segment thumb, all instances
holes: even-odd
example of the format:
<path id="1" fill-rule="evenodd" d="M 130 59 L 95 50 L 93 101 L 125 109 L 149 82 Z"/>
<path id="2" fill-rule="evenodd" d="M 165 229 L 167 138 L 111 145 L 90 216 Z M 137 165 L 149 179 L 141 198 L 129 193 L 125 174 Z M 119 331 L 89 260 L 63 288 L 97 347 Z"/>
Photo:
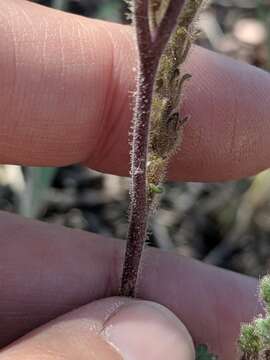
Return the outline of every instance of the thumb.
<path id="1" fill-rule="evenodd" d="M 65 359 L 88 360 L 98 359 L 103 360 L 135 360 L 139 359 L 158 360 L 167 357 L 171 360 L 194 360 L 195 358 L 192 340 L 184 325 L 166 308 L 155 303 L 125 298 L 114 297 L 97 301 L 69 313 L 37 329 L 15 343 L 2 350 L 1 355 L 1 360 L 18 360 L 23 358 L 32 359 L 41 358 L 45 360 L 61 360 Z"/>

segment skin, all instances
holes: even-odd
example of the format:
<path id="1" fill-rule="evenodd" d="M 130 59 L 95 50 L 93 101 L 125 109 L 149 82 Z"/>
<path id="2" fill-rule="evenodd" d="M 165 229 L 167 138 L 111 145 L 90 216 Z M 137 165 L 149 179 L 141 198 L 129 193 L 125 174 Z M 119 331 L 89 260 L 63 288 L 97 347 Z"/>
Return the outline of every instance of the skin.
<path id="1" fill-rule="evenodd" d="M 136 64 L 136 52 L 132 29 L 120 25 L 101 22 L 63 13 L 21 0 L 1 0 L 0 5 L 0 68 L 1 76 L 0 99 L 0 163 L 46 166 L 60 166 L 80 162 L 95 169 L 124 176 L 128 175 L 129 152 L 128 135 L 132 114 L 132 93 L 135 87 L 134 68 Z M 119 287 L 124 250 L 122 241 L 32 221 L 1 212 L 0 217 L 0 343 L 3 349 L 0 353 L 0 359 L 9 360 L 27 358 L 58 359 L 88 359 L 151 358 L 148 346 L 139 355 L 132 344 L 123 349 L 106 337 L 107 319 L 116 320 L 109 329 L 117 329 L 122 324 L 128 324 L 120 336 L 120 342 L 130 333 L 134 339 L 143 334 L 147 344 L 152 338 L 148 326 L 160 329 L 159 337 L 151 348 L 157 348 L 161 357 L 192 359 L 194 354 L 188 333 L 172 313 L 152 303 L 127 300 L 127 309 L 119 305 L 119 297 L 95 302 L 92 301 L 117 295 Z M 186 128 L 181 151 L 175 155 L 169 174 L 170 179 L 194 181 L 220 181 L 238 178 L 254 174 L 270 165 L 269 139 L 270 135 L 269 109 L 270 99 L 270 78 L 267 73 L 195 46 L 185 66 L 193 78 L 186 89 L 182 112 L 192 116 Z M 235 343 L 241 322 L 250 320 L 262 310 L 256 298 L 257 280 L 225 271 L 170 253 L 147 249 L 144 257 L 138 292 L 141 299 L 153 301 L 167 307 L 186 325 L 196 343 L 208 343 L 213 351 L 225 360 L 237 359 Z M 163 330 L 167 336 L 175 334 L 178 346 L 166 346 Z M 153 310 L 153 316 L 134 330 L 134 320 L 150 316 Z M 28 333 L 26 337 L 4 349 L 4 347 Z M 125 352 L 134 350 L 133 356 Z"/>

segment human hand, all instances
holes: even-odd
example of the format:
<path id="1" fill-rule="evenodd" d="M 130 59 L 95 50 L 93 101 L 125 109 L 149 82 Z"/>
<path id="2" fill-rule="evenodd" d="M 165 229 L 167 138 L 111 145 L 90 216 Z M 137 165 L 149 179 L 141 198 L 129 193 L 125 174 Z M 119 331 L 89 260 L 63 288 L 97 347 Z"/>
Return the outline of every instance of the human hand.
<path id="1" fill-rule="evenodd" d="M 131 116 L 131 94 L 135 86 L 133 69 L 136 56 L 131 28 L 86 19 L 62 13 L 20 0 L 4 0 L 0 6 L 1 30 L 0 41 L 0 66 L 2 81 L 0 92 L 0 107 L 2 111 L 0 123 L 0 163 L 58 166 L 81 162 L 96 169 L 121 175 L 128 175 L 129 149 L 128 138 Z M 0 341 L 3 346 L 52 319 L 70 310 L 100 298 L 117 295 L 123 256 L 122 242 L 107 240 L 97 236 L 21 219 L 12 215 L 1 214 L 0 269 Z M 269 102 L 270 86 L 269 75 L 262 71 L 195 47 L 186 66 L 193 78 L 186 90 L 184 112 L 193 116 L 186 129 L 181 153 L 177 154 L 172 162 L 170 178 L 181 180 L 224 180 L 250 175 L 269 166 Z M 154 250 L 147 250 L 144 257 L 143 270 L 139 284 L 139 298 L 155 301 L 168 307 L 185 323 L 197 343 L 208 343 L 213 351 L 226 360 L 235 358 L 235 340 L 238 335 L 240 322 L 250 320 L 260 309 L 256 299 L 257 282 L 249 278 L 210 267 L 188 259 Z M 67 315 L 64 325 L 69 333 L 88 339 L 94 334 L 82 333 L 75 327 L 94 320 L 93 303 L 75 313 Z M 19 358 L 37 356 L 35 339 L 45 338 L 55 327 L 50 324 L 45 329 L 37 330 L 38 335 L 29 334 L 26 340 L 20 340 L 21 349 L 30 342 L 27 355 L 20 353 Z M 12 360 L 12 350 L 3 350 L 1 356 Z M 155 321 L 160 315 L 159 311 L 154 317 Z M 86 347 L 91 352 L 91 342 Z M 58 340 L 54 331 L 52 338 Z M 156 346 L 164 344 L 157 341 Z M 74 315 L 76 320 L 69 320 Z"/>

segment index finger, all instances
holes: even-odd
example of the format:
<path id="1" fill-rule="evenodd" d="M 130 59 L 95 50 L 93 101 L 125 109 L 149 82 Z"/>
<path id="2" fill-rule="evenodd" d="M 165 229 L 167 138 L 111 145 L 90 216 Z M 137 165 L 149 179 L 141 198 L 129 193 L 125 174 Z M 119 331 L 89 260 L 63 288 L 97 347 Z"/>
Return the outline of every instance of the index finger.
<path id="1" fill-rule="evenodd" d="M 132 94 L 135 88 L 136 49 L 132 28 L 91 20 L 50 9 L 23 0 L 2 0 L 0 6 L 0 68 L 2 79 L 2 86 L 0 90 L 0 107 L 2 111 L 0 123 L 0 162 L 30 165 L 62 166 L 80 161 L 98 170 L 121 175 L 128 175 L 129 151 L 129 132 L 132 115 Z M 183 180 L 220 180 L 236 178 L 253 174 L 270 165 L 270 123 L 269 119 L 270 99 L 270 78 L 267 73 L 195 46 L 187 62 L 185 70 L 194 76 L 187 86 L 182 110 L 185 115 L 190 115 L 191 119 L 185 131 L 182 149 L 173 159 L 169 174 L 172 179 Z"/>

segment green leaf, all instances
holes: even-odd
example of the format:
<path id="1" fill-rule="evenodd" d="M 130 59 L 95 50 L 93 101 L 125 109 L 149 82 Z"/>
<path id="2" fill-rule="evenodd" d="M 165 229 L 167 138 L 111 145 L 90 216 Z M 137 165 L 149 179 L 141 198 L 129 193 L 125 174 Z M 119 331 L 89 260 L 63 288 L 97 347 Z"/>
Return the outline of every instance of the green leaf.
<path id="1" fill-rule="evenodd" d="M 205 345 L 201 345 L 203 344 L 196 346 L 196 360 L 218 360 L 218 359 L 215 355 L 211 354 L 208 350 L 208 347 Z"/>
<path id="2" fill-rule="evenodd" d="M 160 194 L 164 192 L 162 191 L 164 191 L 162 186 L 157 186 L 153 184 L 151 184 L 150 182 L 149 187 L 151 193 Z"/>

